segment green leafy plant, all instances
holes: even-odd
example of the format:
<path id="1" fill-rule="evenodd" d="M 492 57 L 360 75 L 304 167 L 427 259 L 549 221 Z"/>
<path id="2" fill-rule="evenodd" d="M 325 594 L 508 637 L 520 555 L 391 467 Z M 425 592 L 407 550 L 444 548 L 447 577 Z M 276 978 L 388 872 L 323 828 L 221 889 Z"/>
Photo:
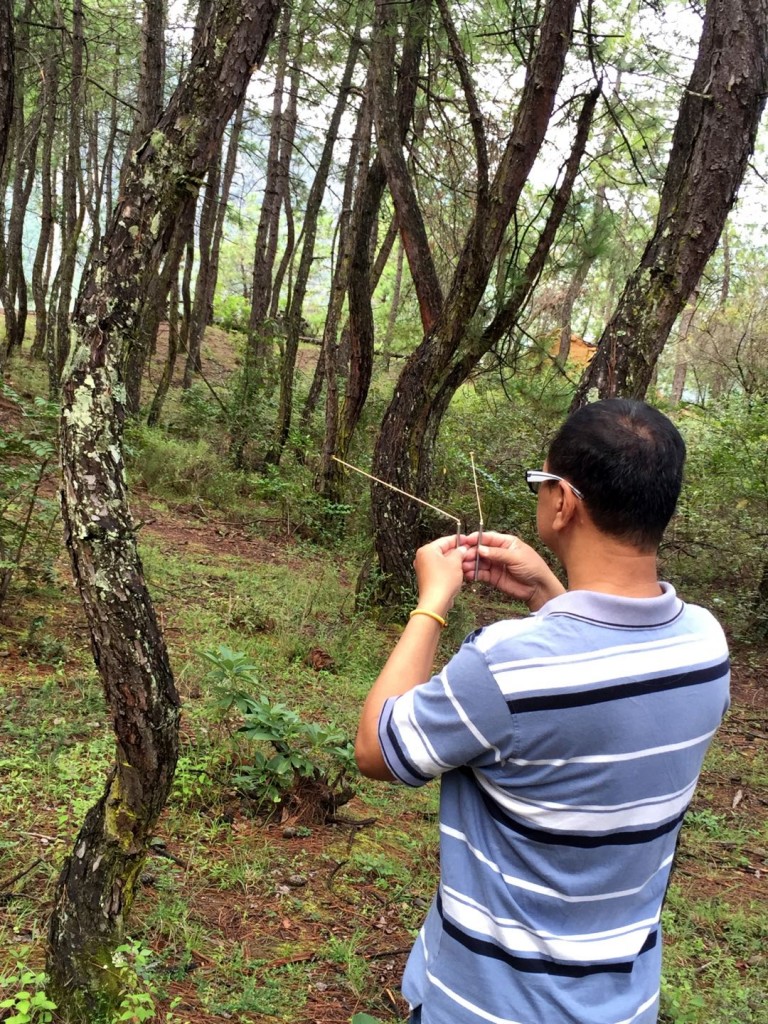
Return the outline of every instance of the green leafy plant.
<path id="1" fill-rule="evenodd" d="M 53 1020 L 53 1012 L 56 1008 L 56 1004 L 48 998 L 45 988 L 47 979 L 44 973 L 31 970 L 22 963 L 17 963 L 15 974 L 0 978 L 0 992 L 9 991 L 10 995 L 0 1000 L 0 1011 L 9 1011 L 1 1016 L 5 1024 L 47 1024 Z"/>
<path id="2" fill-rule="evenodd" d="M 240 768 L 233 780 L 243 793 L 275 805 L 301 780 L 323 780 L 331 790 L 345 796 L 339 803 L 347 802 L 351 795 L 345 784 L 354 767 L 353 746 L 344 732 L 335 726 L 304 721 L 295 711 L 283 704 L 270 701 L 266 696 L 252 697 L 247 691 L 259 685 L 255 666 L 246 654 L 221 645 L 202 654 L 209 667 L 208 677 L 218 691 L 213 706 L 225 715 L 235 710 L 241 715 L 241 724 L 232 738 L 239 746 L 242 741 L 270 744 L 271 750 L 265 751 L 256 747 L 245 754 L 238 750 Z"/>
<path id="3" fill-rule="evenodd" d="M 352 745 L 342 731 L 334 727 L 303 721 L 298 714 L 283 704 L 272 703 L 264 696 L 254 699 L 246 698 L 246 708 L 238 734 L 246 740 L 268 742 L 275 751 L 270 755 L 255 751 L 250 765 L 242 769 L 236 779 L 237 784 L 277 804 L 298 779 L 313 779 L 328 778 L 322 762 L 322 754 L 329 755 L 335 764 L 336 774 L 329 787 L 337 789 L 350 771 L 354 762 Z"/>
<path id="4" fill-rule="evenodd" d="M 140 942 L 135 940 L 130 940 L 116 948 L 112 954 L 112 963 L 119 976 L 123 989 L 123 993 L 115 1012 L 111 1017 L 109 1024 L 141 1024 L 156 1017 L 155 1001 L 148 990 L 154 953 Z"/>
<path id="5" fill-rule="evenodd" d="M 209 667 L 207 676 L 217 695 L 212 705 L 224 715 L 236 708 L 242 715 L 247 712 L 249 705 L 248 691 L 258 684 L 256 673 L 258 668 L 245 653 L 235 651 L 223 644 L 216 648 L 203 651 L 201 656 Z"/>

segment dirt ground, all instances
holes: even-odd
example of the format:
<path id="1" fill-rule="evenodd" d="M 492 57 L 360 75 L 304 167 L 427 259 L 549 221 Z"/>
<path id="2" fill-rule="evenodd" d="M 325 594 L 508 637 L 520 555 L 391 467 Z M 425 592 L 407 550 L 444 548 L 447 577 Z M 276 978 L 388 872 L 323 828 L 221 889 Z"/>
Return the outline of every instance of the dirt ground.
<path id="1" fill-rule="evenodd" d="M 302 855 L 307 885 L 320 912 L 312 919 L 286 910 L 285 890 L 292 884 L 287 877 L 274 887 L 248 892 L 234 904 L 231 891 L 203 882 L 186 869 L 194 853 L 164 831 L 162 820 L 158 836 L 163 845 L 156 848 L 145 869 L 136 911 L 140 919 L 150 911 L 156 899 L 157 864 L 170 862 L 178 872 L 180 898 L 189 900 L 195 925 L 218 951 L 237 946 L 269 970 L 292 964 L 312 966 L 306 1004 L 295 1012 L 294 1024 L 347 1024 L 354 1013 L 363 1010 L 391 1019 L 406 1013 L 398 984 L 412 940 L 399 911 L 373 882 L 350 888 L 339 883 L 339 864 L 371 815 L 368 807 L 355 798 L 344 810 L 343 822 L 313 825 L 310 834 L 297 834 L 290 816 L 267 825 L 233 805 L 228 816 L 227 851 L 235 854 L 266 839 L 290 861 L 291 854 Z M 131 500 L 138 527 L 168 553 L 196 551 L 214 556 L 234 555 L 255 566 L 268 563 L 290 564 L 297 556 L 267 521 L 257 535 L 252 529 L 190 502 L 162 512 L 139 492 Z M 720 734 L 720 744 L 747 761 L 768 743 L 768 649 L 733 646 L 732 708 Z M 728 891 L 730 900 L 765 901 L 768 851 L 756 842 L 736 862 L 727 849 L 703 861 L 692 856 L 683 843 L 675 870 L 679 886 L 697 897 Z M 176 999 L 175 1020 L 192 1024 L 210 1024 L 224 1020 L 267 1021 L 268 1015 L 209 1013 L 200 1008 L 200 981 L 219 972 L 217 957 L 198 949 L 169 984 L 169 1000 Z M 742 776 L 707 771 L 703 776 L 693 805 L 749 817 L 763 828 L 768 817 L 768 791 L 753 789 Z M 364 1005 L 343 979 L 343 969 L 316 953 L 334 934 L 349 940 L 359 914 L 375 922 L 359 952 L 377 982 L 378 1006 Z M 49 629 L 74 646 L 83 646 L 87 630 L 76 595 L 70 588 L 49 620 Z M 20 645 L 2 638 L 3 625 L 0 620 L 0 674 L 6 683 L 37 672 L 41 679 L 51 670 L 42 664 L 33 668 Z M 223 338 L 212 332 L 206 338 L 206 377 L 213 388 L 224 379 L 230 358 Z M 0 399 L 0 423 L 9 424 L 14 411 Z M 172 613 L 159 604 L 163 626 L 173 630 Z M 407 831 L 408 817 L 392 814 L 391 824 Z M 0 915 L 13 915 L 13 903 L 0 901 Z M 415 898 L 425 907 L 432 893 L 420 893 Z M 13 612 L 5 612 L 5 626 L 14 627 Z M 379 825 L 387 825 L 387 814 L 377 813 Z M 478 596 L 478 618 L 483 616 Z M 160 355 L 154 372 L 159 376 Z"/>

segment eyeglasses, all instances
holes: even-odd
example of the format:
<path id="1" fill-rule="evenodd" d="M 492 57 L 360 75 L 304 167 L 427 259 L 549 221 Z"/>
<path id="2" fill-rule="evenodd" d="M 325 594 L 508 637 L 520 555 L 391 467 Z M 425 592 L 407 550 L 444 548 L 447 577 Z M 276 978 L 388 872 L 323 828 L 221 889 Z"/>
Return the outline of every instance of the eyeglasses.
<path id="1" fill-rule="evenodd" d="M 572 491 L 577 498 L 584 500 L 583 494 L 575 487 L 570 482 L 559 476 L 545 471 L 525 470 L 525 479 L 532 493 L 538 494 L 541 483 L 559 481 L 565 483 Z"/>

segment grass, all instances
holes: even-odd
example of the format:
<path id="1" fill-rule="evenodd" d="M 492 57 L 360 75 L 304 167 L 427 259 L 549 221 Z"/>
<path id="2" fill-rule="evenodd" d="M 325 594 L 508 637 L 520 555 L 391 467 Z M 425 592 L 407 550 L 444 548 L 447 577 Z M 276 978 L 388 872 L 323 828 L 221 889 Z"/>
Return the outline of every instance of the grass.
<path id="1" fill-rule="evenodd" d="M 166 524 L 161 531 L 143 530 L 141 550 L 183 696 L 183 741 L 176 782 L 147 865 L 131 923 L 132 937 L 150 952 L 141 981 L 168 1021 L 208 1021 L 228 1015 L 243 1022 L 334 1020 L 341 1024 L 363 1010 L 389 1022 L 402 1018 L 404 1006 L 392 1000 L 406 954 L 431 898 L 438 869 L 436 850 L 437 787 L 414 791 L 359 780 L 348 826 L 297 825 L 264 818 L 237 799 L 231 781 L 232 758 L 239 741 L 213 704 L 216 691 L 200 652 L 223 643 L 248 655 L 258 690 L 314 719 L 353 730 L 358 707 L 391 643 L 392 633 L 353 613 L 351 595 L 352 565 L 302 542 L 275 547 L 275 557 L 255 556 L 244 533 L 245 556 L 216 550 L 216 543 L 185 546 Z M 767 842 L 763 800 L 768 779 L 767 746 L 744 730 L 744 711 L 736 707 L 708 758 L 695 803 L 684 830 L 664 915 L 666 934 L 662 1024 L 760 1024 L 766 975 L 765 916 L 757 877 Z M 42 967 L 47 913 L 57 871 L 89 806 L 100 793 L 113 750 L 101 690 L 81 638 L 66 632 L 67 661 L 46 665 L 36 658 L 18 659 L 19 676 L 1 686 L 0 817 L 12 823 L 0 836 L 0 880 L 31 866 L 0 908 L 0 977 L 20 958 L 37 969 Z M 59 591 L 50 610 L 50 638 L 55 639 L 73 595 Z M 319 647 L 331 658 L 332 671 L 312 669 L 306 656 Z M 469 603 L 456 617 L 469 621 L 473 614 Z"/>
<path id="2" fill-rule="evenodd" d="M 287 704 L 309 722 L 334 724 L 352 736 L 361 702 L 398 632 L 355 612 L 354 588 L 360 553 L 347 543 L 318 546 L 301 468 L 259 486 L 236 479 L 218 464 L 215 445 L 195 454 L 193 443 L 178 435 L 171 445 L 137 436 L 131 471 L 163 491 L 134 494 L 142 560 L 169 648 L 183 705 L 181 754 L 174 786 L 146 864 L 129 925 L 137 994 L 150 994 L 162 1024 L 207 1024 L 229 1018 L 245 1023 L 346 1024 L 355 1012 L 367 1012 L 390 1024 L 405 1017 L 405 1006 L 396 993 L 404 962 L 431 899 L 437 875 L 437 786 L 414 791 L 355 778 L 356 794 L 335 824 L 304 820 L 291 812 L 265 819 L 263 806 L 238 794 L 233 776 L 261 748 L 237 736 L 238 717 L 215 706 L 222 692 L 202 654 L 223 644 L 248 656 L 250 696 Z M 18 960 L 38 971 L 44 964 L 46 927 L 56 878 L 87 810 L 100 795 L 113 752 L 112 733 L 77 601 L 62 557 L 45 578 L 20 580 L 5 614 L 0 666 L 0 829 L 0 979 L 10 977 Z M 710 753 L 681 840 L 664 914 L 665 940 L 662 1024 L 767 1024 L 762 995 L 768 987 L 764 878 L 768 865 L 767 803 L 768 795 L 768 715 L 763 702 L 736 704 Z M 440 657 L 447 655 L 482 615 L 492 619 L 500 607 L 469 591 L 453 610 Z M 746 647 L 735 652 L 737 675 L 762 680 L 768 661 L 766 650 Z M 170 406 L 180 435 L 208 413 L 202 402 Z M 497 471 L 498 501 L 507 500 L 507 471 Z M 521 501 L 518 518 L 531 512 Z"/>

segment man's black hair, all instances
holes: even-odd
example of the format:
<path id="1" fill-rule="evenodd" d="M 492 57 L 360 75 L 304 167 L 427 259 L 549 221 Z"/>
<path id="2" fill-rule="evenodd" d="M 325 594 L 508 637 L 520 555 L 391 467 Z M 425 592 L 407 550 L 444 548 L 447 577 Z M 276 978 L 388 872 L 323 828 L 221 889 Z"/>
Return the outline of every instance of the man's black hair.
<path id="1" fill-rule="evenodd" d="M 549 471 L 562 477 L 582 492 L 589 513 L 595 525 L 604 533 L 619 537 L 644 551 L 657 547 L 674 512 L 682 484 L 685 444 L 678 430 L 666 416 L 643 402 L 625 399 L 607 399 L 584 406 L 569 416 L 553 439 L 548 453 L 547 466 Z"/>

